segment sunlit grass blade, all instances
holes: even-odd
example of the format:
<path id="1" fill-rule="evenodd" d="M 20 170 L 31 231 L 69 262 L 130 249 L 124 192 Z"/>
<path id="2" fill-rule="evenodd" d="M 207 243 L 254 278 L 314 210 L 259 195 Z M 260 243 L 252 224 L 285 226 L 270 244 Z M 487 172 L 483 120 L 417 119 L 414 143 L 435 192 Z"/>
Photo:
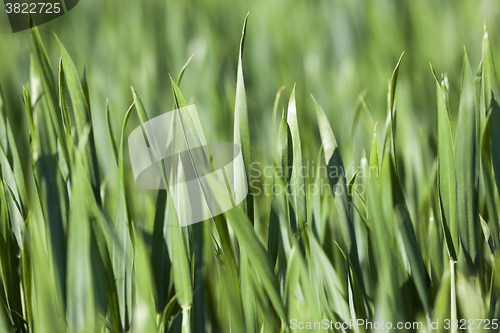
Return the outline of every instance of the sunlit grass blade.
<path id="1" fill-rule="evenodd" d="M 234 171 L 235 201 L 240 202 L 239 198 L 243 198 L 246 194 L 247 190 L 251 192 L 252 188 L 247 186 L 250 178 L 251 150 L 248 116 L 247 103 L 243 73 L 243 66 L 242 61 L 248 13 L 244 21 L 240 44 L 238 60 L 237 79 L 235 104 L 234 121 L 234 143 L 240 146 L 242 154 L 242 158 L 236 159 L 234 163 Z M 243 210 L 249 217 L 253 224 L 254 217 L 253 196 L 249 195 L 240 205 Z M 246 174 L 246 180 L 244 176 Z"/>
<path id="2" fill-rule="evenodd" d="M 377 179 L 379 175 L 379 163 L 378 150 L 377 129 L 377 122 L 375 125 L 371 148 L 369 163 L 369 167 L 370 173 L 374 174 Z"/>
<path id="3" fill-rule="evenodd" d="M 56 81 L 44 46 L 37 28 L 34 26 L 32 21 L 30 21 L 30 33 L 36 67 L 37 68 L 43 89 L 45 98 L 45 102 L 49 111 L 57 137 L 60 141 L 63 153 L 67 161 L 70 161 L 67 143 L 65 139 L 61 114 L 58 104 Z"/>
<path id="4" fill-rule="evenodd" d="M 109 107 L 109 101 L 107 101 L 106 104 L 106 120 L 108 132 L 110 139 L 112 145 L 113 155 L 114 156 L 116 165 L 118 165 L 118 150 L 117 146 L 112 127 L 110 112 Z"/>
<path id="5" fill-rule="evenodd" d="M 276 95 L 275 100 L 273 105 L 272 118 L 272 125 L 273 143 L 273 147 L 276 147 L 277 141 L 276 124 L 276 120 L 279 103 L 281 95 L 281 94 L 285 88 L 285 86 L 281 86 Z"/>
<path id="6" fill-rule="evenodd" d="M 92 125 L 92 120 L 89 102 L 81 83 L 78 73 L 72 60 L 69 54 L 64 46 L 56 36 L 62 56 L 61 55 L 64 73 L 66 80 L 75 120 L 77 133 L 80 137 L 83 133 L 87 124 Z M 100 190 L 100 177 L 96 151 L 95 146 L 93 129 L 91 126 L 87 145 L 85 148 L 85 152 L 83 161 L 93 188 L 94 194 L 98 203 L 101 203 Z"/>
<path id="7" fill-rule="evenodd" d="M 290 181 L 291 185 L 291 195 L 295 204 L 296 214 L 295 214 L 297 221 L 298 228 L 302 228 L 305 224 L 307 215 L 306 208 L 305 178 L 300 174 L 303 166 L 302 157 L 302 151 L 301 144 L 295 98 L 295 85 L 290 96 L 288 108 L 287 122 L 290 127 L 290 131 L 292 139 L 293 153 L 293 159 L 292 172 Z"/>
<path id="8" fill-rule="evenodd" d="M 397 84 L 400 65 L 404 55 L 404 51 L 400 57 L 396 66 L 393 72 L 392 77 L 390 83 L 389 98 L 389 112 L 391 116 L 391 132 L 392 150 L 394 158 L 394 162 L 396 166 L 396 171 L 398 168 L 396 157 L 396 130 L 397 126 L 396 125 L 396 121 L 397 113 L 395 100 L 396 94 L 396 88 Z"/>

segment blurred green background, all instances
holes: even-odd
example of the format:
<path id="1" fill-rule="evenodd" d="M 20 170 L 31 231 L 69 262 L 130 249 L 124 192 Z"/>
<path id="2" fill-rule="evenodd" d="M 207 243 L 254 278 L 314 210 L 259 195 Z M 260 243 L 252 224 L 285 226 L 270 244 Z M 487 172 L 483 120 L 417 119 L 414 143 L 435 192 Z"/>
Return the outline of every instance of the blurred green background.
<path id="1" fill-rule="evenodd" d="M 181 88 L 188 102 L 196 104 L 208 141 L 232 141 L 237 58 L 242 24 L 246 13 L 250 11 L 243 61 L 251 132 L 253 160 L 269 164 L 272 144 L 271 113 L 276 92 L 283 85 L 287 85 L 279 108 L 284 107 L 293 85 L 297 84 L 297 106 L 305 160 L 315 160 L 320 142 L 312 100 L 309 95 L 313 94 L 326 111 L 338 140 L 346 165 L 359 165 L 362 149 L 368 150 L 373 128 L 364 116 L 357 127 L 352 124 L 359 95 L 363 93 L 375 120 L 383 132 L 387 111 L 387 92 L 388 80 L 401 53 L 405 51 L 398 84 L 398 149 L 404 150 L 404 174 L 420 173 L 422 168 L 430 168 L 434 159 L 437 133 L 435 83 L 429 68 L 430 61 L 438 73 L 449 72 L 453 126 L 456 122 L 463 45 L 467 47 L 474 71 L 479 62 L 484 19 L 487 24 L 495 54 L 499 55 L 500 2 L 491 0 L 400 1 L 392 0 L 235 1 L 223 0 L 193 1 L 106 1 L 82 0 L 74 9 L 62 17 L 39 27 L 53 66 L 57 68 L 59 50 L 52 32 L 56 33 L 67 48 L 81 74 L 86 65 L 99 161 L 105 175 L 115 168 L 105 124 L 105 106 L 108 98 L 116 135 L 132 99 L 130 85 L 137 89 L 151 117 L 169 111 L 174 103 L 168 73 L 175 77 L 191 54 L 195 55 L 185 74 Z M 22 103 L 22 86 L 28 82 L 31 47 L 29 31 L 14 34 L 4 33 L 0 35 L 0 82 L 4 90 L 12 126 L 18 127 L 18 144 L 21 154 L 29 155 L 27 122 Z M 420 177 L 407 177 L 407 188 L 411 207 L 413 199 L 411 180 Z M 129 125 L 131 129 L 139 123 L 134 115 Z M 6 22 L 0 22 L 4 32 Z"/>

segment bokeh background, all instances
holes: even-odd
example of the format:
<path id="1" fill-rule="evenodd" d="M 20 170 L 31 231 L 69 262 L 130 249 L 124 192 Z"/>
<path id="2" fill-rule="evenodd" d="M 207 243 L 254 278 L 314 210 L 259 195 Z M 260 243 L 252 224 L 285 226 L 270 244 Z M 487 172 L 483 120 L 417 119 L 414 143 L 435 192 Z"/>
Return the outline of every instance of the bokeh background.
<path id="1" fill-rule="evenodd" d="M 438 73 L 449 73 L 453 127 L 456 123 L 463 46 L 467 48 L 474 70 L 480 61 L 483 25 L 486 20 L 494 52 L 500 65 L 500 2 L 492 0 L 415 0 L 411 1 L 385 0 L 242 1 L 236 0 L 179 1 L 165 0 L 125 1 L 81 0 L 77 7 L 62 17 L 38 27 L 53 66 L 57 68 L 59 52 L 53 32 L 57 34 L 68 50 L 81 74 L 86 66 L 99 161 L 104 175 L 114 171 L 115 167 L 106 130 L 105 107 L 108 98 L 115 135 L 119 130 L 125 113 L 132 100 L 130 85 L 137 89 L 151 117 L 169 111 L 173 104 L 169 73 L 175 78 L 190 55 L 196 53 L 183 78 L 181 89 L 189 103 L 196 103 L 207 141 L 232 141 L 237 59 L 242 25 L 246 13 L 250 12 L 243 61 L 252 144 L 253 160 L 270 165 L 272 134 L 272 108 L 276 93 L 281 86 L 286 85 L 279 108 L 283 108 L 296 82 L 298 114 L 305 160 L 315 160 L 320 142 L 311 94 L 315 97 L 325 110 L 338 140 L 346 165 L 358 165 L 364 148 L 367 152 L 374 125 L 367 116 L 360 117 L 359 123 L 353 123 L 355 112 L 370 112 L 383 132 L 387 111 L 388 80 L 401 53 L 405 51 L 398 82 L 398 149 L 405 151 L 402 161 L 410 207 L 414 209 L 413 181 L 434 163 L 437 132 L 435 83 L 428 65 L 430 61 Z M 29 81 L 29 57 L 32 52 L 29 31 L 17 33 L 1 33 L 0 38 L 0 82 L 3 88 L 12 125 L 17 129 L 18 150 L 29 158 L 27 121 L 22 103 L 22 86 Z M 139 121 L 133 116 L 128 129 L 136 127 Z M 4 32 L 7 22 L 3 21 L 1 27 Z"/>

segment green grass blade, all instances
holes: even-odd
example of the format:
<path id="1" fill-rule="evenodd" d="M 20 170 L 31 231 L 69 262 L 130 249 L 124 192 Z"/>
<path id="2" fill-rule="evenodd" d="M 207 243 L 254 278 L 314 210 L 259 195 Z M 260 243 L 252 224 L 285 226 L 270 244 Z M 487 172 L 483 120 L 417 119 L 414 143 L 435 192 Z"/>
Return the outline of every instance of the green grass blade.
<path id="1" fill-rule="evenodd" d="M 180 222 L 182 212 L 176 212 L 175 206 L 173 200 L 177 200 L 177 207 L 183 207 L 181 202 L 183 186 L 182 185 L 182 179 L 181 178 L 178 187 L 177 193 L 170 192 L 172 200 L 168 200 L 170 217 L 171 231 L 172 255 L 172 270 L 175 289 L 178 295 L 177 300 L 182 309 L 183 317 L 183 333 L 190 332 L 190 324 L 189 315 L 192 305 L 193 299 L 192 280 L 190 266 L 190 261 L 188 255 L 188 250 L 186 246 Z M 176 168 L 172 168 L 171 172 L 175 175 L 180 174 L 181 176 L 184 172 L 178 172 Z M 181 164 L 178 168 L 182 168 Z"/>
<path id="2" fill-rule="evenodd" d="M 291 193 L 295 205 L 297 222 L 299 228 L 301 228 L 305 225 L 307 216 L 306 207 L 305 178 L 301 176 L 301 170 L 303 166 L 302 155 L 302 150 L 301 146 L 299 128 L 297 116 L 295 97 L 295 85 L 294 87 L 289 100 L 287 120 L 290 127 L 293 149 L 293 164 L 291 178 Z"/>
<path id="3" fill-rule="evenodd" d="M 441 279 L 441 283 L 438 291 L 436 297 L 434 305 L 434 311 L 433 315 L 432 322 L 436 322 L 443 323 L 446 319 L 450 320 L 450 316 L 451 306 L 450 300 L 451 280 L 450 273 L 447 269 L 445 273 Z M 445 329 L 444 325 L 441 325 L 436 328 L 435 332 L 441 333 L 442 332 L 449 332 L 449 329 Z"/>
<path id="4" fill-rule="evenodd" d="M 248 217 L 244 215 L 242 211 L 237 209 L 232 209 L 224 213 L 232 228 L 242 248 L 246 253 L 253 269 L 261 280 L 263 286 L 266 291 L 275 310 L 282 320 L 286 321 L 287 316 L 281 300 L 277 279 L 274 274 L 274 270 L 270 263 L 269 259 L 264 248 L 254 230 Z"/>
<path id="5" fill-rule="evenodd" d="M 115 230 L 118 236 L 119 244 L 115 244 L 113 248 L 113 268 L 116 281 L 119 304 L 121 323 L 123 330 L 128 330 L 130 326 L 132 303 L 132 296 L 133 252 L 131 229 L 131 222 L 125 187 L 124 170 L 123 151 L 125 128 L 134 104 L 132 104 L 125 116 L 122 128 L 119 152 L 118 175 L 118 193 L 117 210 L 115 220 Z"/>
<path id="6" fill-rule="evenodd" d="M 178 87 L 179 86 L 180 86 L 181 81 L 185 71 L 190 62 L 194 56 L 195 54 L 193 53 L 188 59 L 182 68 L 179 74 L 176 82 Z"/>
<path id="7" fill-rule="evenodd" d="M 340 275 L 335 269 L 322 248 L 316 239 L 310 235 L 309 239 L 310 245 L 309 269 L 313 271 L 314 277 L 319 288 L 324 289 L 326 304 L 325 308 L 330 308 L 338 317 L 338 321 L 348 321 L 349 317 L 349 308 L 341 281 L 344 277 Z"/>
<path id="8" fill-rule="evenodd" d="M 135 239 L 135 269 L 134 273 L 136 286 L 135 289 L 135 303 L 132 322 L 131 331 L 139 333 L 146 332 L 157 332 L 156 313 L 154 299 L 154 288 L 152 288 L 153 283 L 151 265 L 147 253 L 147 249 L 141 236 L 140 236 Z"/>
<path id="9" fill-rule="evenodd" d="M 11 222 L 11 229 L 14 235 L 18 245 L 21 250 L 22 248 L 22 233 L 24 229 L 24 222 L 23 218 L 22 213 L 16 206 L 16 202 L 19 203 L 19 193 L 17 187 L 16 180 L 13 172 L 5 154 L 4 149 L 0 146 L 0 168 L 1 182 L 2 180 L 10 191 L 11 191 L 12 195 L 6 195 L 7 203 L 9 211 Z"/>
<path id="10" fill-rule="evenodd" d="M 485 109 L 487 113 L 491 107 L 490 131 L 491 153 L 498 194 L 500 194 L 500 106 L 500 92 L 495 69 L 493 54 L 489 40 L 488 34 L 485 27 L 482 46 L 483 72 L 483 89 L 486 106 Z"/>
<path id="11" fill-rule="evenodd" d="M 59 106 L 61 110 L 62 119 L 63 127 L 66 137 L 67 143 L 72 142 L 71 135 L 71 121 L 69 111 L 68 99 L 66 83 L 62 55 L 59 61 Z"/>
<path id="12" fill-rule="evenodd" d="M 311 96 L 315 105 L 317 121 L 319 128 L 320 134 L 325 156 L 326 163 L 328 163 L 334 154 L 334 152 L 337 148 L 337 142 L 334 135 L 331 127 L 329 121 L 320 105 L 317 102 L 311 94 Z"/>
<path id="13" fill-rule="evenodd" d="M 79 78 L 76 68 L 69 54 L 64 46 L 56 36 L 62 56 L 62 62 L 65 76 L 67 83 L 69 95 L 71 99 L 76 126 L 77 133 L 81 136 L 83 133 L 87 124 L 92 125 L 92 121 L 89 102 Z M 100 189 L 100 178 L 94 139 L 93 129 L 91 127 L 90 131 L 87 146 L 85 147 L 84 162 L 97 202 L 101 204 Z"/>
<path id="14" fill-rule="evenodd" d="M 288 193 L 285 191 L 273 191 L 271 202 L 271 210 L 276 214 L 278 234 L 278 242 L 277 246 L 280 277 L 281 284 L 284 282 L 286 271 L 286 264 L 292 245 L 292 236 L 297 230 L 297 224 L 292 222 L 290 218 L 290 206 L 288 203 Z M 291 176 L 289 169 L 293 162 L 293 154 L 292 139 L 289 125 L 286 120 L 288 116 L 284 108 L 279 129 L 277 147 L 277 161 L 274 161 L 275 171 L 273 178 L 273 184 L 282 190 L 287 186 Z"/>
<path id="15" fill-rule="evenodd" d="M 395 99 L 396 93 L 396 89 L 399 71 L 400 65 L 404 55 L 404 51 L 400 57 L 396 66 L 393 72 L 390 84 L 389 99 L 390 103 L 389 104 L 389 112 L 391 116 L 391 130 L 392 128 L 391 135 L 392 147 L 395 165 L 396 165 L 396 171 L 398 168 L 396 157 L 396 144 L 395 140 L 396 136 L 396 115 L 397 117 Z"/>
<path id="16" fill-rule="evenodd" d="M 118 165 L 118 150 L 117 146 L 112 127 L 111 120 L 109 105 L 109 103 L 107 100 L 106 105 L 106 120 L 108 132 L 110 139 L 112 145 L 113 155 L 114 156 L 116 165 Z"/>
<path id="17" fill-rule="evenodd" d="M 387 114 L 385 136 L 383 141 L 384 148 L 382 152 L 382 156 L 386 151 L 385 147 L 390 145 L 390 153 L 393 158 L 393 162 L 395 165 L 397 171 L 398 169 L 398 164 L 396 156 L 396 141 L 397 117 L 397 110 L 395 97 L 396 95 L 396 89 L 400 65 L 405 52 L 403 52 L 400 57 L 398 62 L 392 74 L 391 80 L 389 80 L 387 99 L 387 108 L 388 106 Z M 399 171 L 396 172 L 399 174 Z"/>
<path id="18" fill-rule="evenodd" d="M 393 191 L 393 208 L 398 218 L 400 234 L 402 238 L 404 246 L 404 251 L 409 262 L 411 269 L 408 273 L 410 273 L 425 311 L 428 314 L 432 313 L 428 299 L 428 294 L 431 283 L 422 255 L 422 250 L 419 245 L 410 213 L 408 207 L 406 197 L 404 192 L 394 164 L 391 164 L 391 168 Z"/>
<path id="19" fill-rule="evenodd" d="M 34 100 L 40 99 L 34 109 L 36 116 L 36 121 L 34 125 L 36 128 L 37 141 L 40 145 L 39 156 L 33 155 L 34 160 L 33 169 L 33 173 L 37 186 L 38 196 L 44 217 L 46 226 L 50 233 L 50 241 L 53 258 L 57 271 L 59 279 L 59 283 L 62 293 L 63 300 L 65 300 L 66 285 L 66 255 L 67 247 L 66 230 L 68 218 L 68 193 L 67 185 L 63 178 L 57 158 L 57 144 L 53 124 L 50 120 L 50 117 L 45 100 L 45 96 L 40 90 L 38 95 L 33 95 Z M 41 79 L 35 66 L 30 67 L 31 86 L 33 87 Z"/>
<path id="20" fill-rule="evenodd" d="M 63 299 L 57 281 L 57 274 L 53 268 L 55 264 L 52 258 L 47 254 L 47 250 L 44 245 L 43 220 L 33 219 L 29 225 L 31 234 L 33 238 L 33 250 L 32 255 L 33 261 L 33 276 L 37 278 L 33 279 L 34 302 L 35 306 L 33 315 L 34 331 L 42 333 L 63 332 L 68 331 L 64 319 Z"/>
<path id="21" fill-rule="evenodd" d="M 23 208 L 26 209 L 26 203 L 27 199 L 25 182 L 20 157 L 18 152 L 17 145 L 8 116 L 1 84 L 0 86 L 0 145 L 4 150 L 6 156 L 10 164 L 17 188 L 18 200 Z"/>
<path id="22" fill-rule="evenodd" d="M 453 144 L 452 131 L 446 104 L 446 98 L 444 88 L 439 82 L 435 73 L 431 65 L 431 70 L 436 80 L 438 108 L 438 159 L 439 163 L 438 170 L 438 174 L 439 194 L 442 207 L 444 227 L 445 231 L 449 237 L 447 237 L 447 244 L 450 256 L 456 261 L 459 248 L 458 242 L 459 240 L 456 212 L 456 203 L 455 154 Z"/>
<path id="23" fill-rule="evenodd" d="M 85 180 L 86 175 L 81 162 L 80 152 L 78 152 L 72 169 L 74 172 L 72 176 L 72 201 L 68 231 L 67 294 L 67 309 L 68 327 L 71 332 L 79 333 L 91 332 L 94 330 L 95 316 L 94 294 L 93 290 L 91 264 L 91 254 L 90 221 L 89 210 L 86 202 L 93 199 L 92 193 L 86 192 Z"/>
<path id="24" fill-rule="evenodd" d="M 340 229 L 343 239 L 348 250 L 349 261 L 354 273 L 354 278 L 358 283 L 362 297 L 365 297 L 365 293 L 361 269 L 360 268 L 356 238 L 347 189 L 347 185 L 344 172 L 345 170 L 342 158 L 340 154 L 336 140 L 329 122 L 323 110 L 312 96 L 315 106 L 317 120 L 324 149 L 330 187 L 334 196 L 334 202 Z M 366 314 L 360 314 L 359 318 L 365 318 Z M 331 171 L 336 170 L 336 172 Z"/>
<path id="25" fill-rule="evenodd" d="M 377 130 L 377 124 L 375 124 L 374 132 L 373 137 L 371 148 L 369 164 L 369 170 L 370 174 L 374 174 L 377 179 L 379 175 L 379 164 L 378 151 Z"/>
<path id="26" fill-rule="evenodd" d="M 477 146 L 476 127 L 479 120 L 479 114 L 476 109 L 475 90 L 471 67 L 465 48 L 462 72 L 462 78 L 459 111 L 459 117 L 457 131 L 456 157 L 457 220 L 460 232 L 461 241 L 470 274 L 475 276 L 479 257 L 477 241 L 478 221 L 478 195 L 475 185 L 476 177 L 479 167 L 476 163 L 476 148 Z"/>
<path id="27" fill-rule="evenodd" d="M 2 220 L 0 224 L 0 269 L 2 284 L 2 295 L 0 299 L 5 307 L 10 321 L 16 326 L 23 326 L 23 320 L 16 314 L 23 312 L 22 296 L 20 286 L 20 278 L 18 272 L 20 262 L 18 255 L 20 250 L 13 229 L 13 222 L 9 222 L 9 213 L 17 209 L 13 202 L 15 199 L 4 180 L 0 180 L 0 203 L 2 206 L 0 213 Z"/>
<path id="28" fill-rule="evenodd" d="M 285 88 L 285 86 L 281 86 L 276 95 L 275 100 L 273 105 L 272 120 L 272 125 L 273 143 L 273 147 L 276 147 L 277 143 L 276 123 L 276 120 L 279 103 L 280 97 L 282 92 Z"/>
<path id="29" fill-rule="evenodd" d="M 70 161 L 67 143 L 65 139 L 61 114 L 58 106 L 57 89 L 52 68 L 39 33 L 37 28 L 33 26 L 32 22 L 31 20 L 30 29 L 30 33 L 36 66 L 37 68 L 43 89 L 45 98 L 45 102 L 49 111 L 57 137 L 60 141 L 63 153 L 65 157 L 66 161 Z"/>
<path id="30" fill-rule="evenodd" d="M 490 143 L 489 139 L 490 135 L 489 133 L 491 128 L 490 123 L 492 113 L 490 112 L 486 118 L 481 137 L 481 165 L 482 183 L 484 186 L 484 193 L 490 226 L 495 244 L 500 244 L 499 227 L 499 216 L 500 199 L 497 191 L 495 191 L 495 182 L 492 167 Z"/>
<path id="31" fill-rule="evenodd" d="M 244 197 L 248 190 L 251 193 L 241 203 L 241 207 L 253 223 L 253 204 L 252 187 L 249 188 L 248 182 L 250 178 L 251 148 L 248 118 L 247 103 L 243 73 L 243 67 L 242 60 L 248 13 L 244 21 L 241 38 L 238 59 L 237 80 L 235 106 L 234 119 L 234 143 L 240 146 L 242 154 L 242 159 L 237 159 L 234 163 L 234 172 L 235 178 L 234 182 L 235 190 L 235 201 L 239 203 L 239 199 Z M 246 174 L 246 180 L 242 175 Z"/>
<path id="32" fill-rule="evenodd" d="M 288 268 L 286 277 L 286 281 L 284 294 L 289 318 L 300 318 L 301 321 L 310 322 L 320 322 L 321 320 L 319 299 L 309 278 L 308 269 L 300 252 L 298 245 L 296 245 L 291 249 L 290 257 L 287 263 Z M 303 296 L 303 301 L 300 302 L 295 301 Z"/>
<path id="33" fill-rule="evenodd" d="M 495 67 L 494 62 L 493 52 L 490 45 L 489 36 L 485 25 L 484 29 L 484 33 L 482 43 L 482 60 L 483 66 L 482 70 L 483 84 L 483 89 L 484 97 L 486 105 L 485 112 L 491 107 L 492 98 L 498 101 L 500 100 L 500 91 L 496 75 Z"/>

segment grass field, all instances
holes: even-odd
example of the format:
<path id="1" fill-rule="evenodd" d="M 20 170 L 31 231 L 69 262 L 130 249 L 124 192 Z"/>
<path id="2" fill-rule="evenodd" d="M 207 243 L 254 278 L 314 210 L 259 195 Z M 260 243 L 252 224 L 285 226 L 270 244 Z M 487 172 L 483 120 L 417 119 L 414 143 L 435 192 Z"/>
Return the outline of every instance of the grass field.
<path id="1" fill-rule="evenodd" d="M 307 331 L 358 332 L 384 331 L 435 332 L 498 332 L 500 323 L 500 92 L 495 67 L 500 65 L 499 3 L 491 1 L 313 1 L 268 2 L 190 1 L 98 2 L 84 0 L 61 18 L 23 32 L 0 35 L 0 332 L 298 332 Z M 229 141 L 241 146 L 242 162 L 234 165 L 236 191 L 250 190 L 242 204 L 210 219 L 183 228 L 179 214 L 180 195 L 170 191 L 142 189 L 133 181 L 127 138 L 132 130 L 156 116 L 195 103 L 207 141 Z M 341 327 L 350 321 L 364 324 Z"/>

